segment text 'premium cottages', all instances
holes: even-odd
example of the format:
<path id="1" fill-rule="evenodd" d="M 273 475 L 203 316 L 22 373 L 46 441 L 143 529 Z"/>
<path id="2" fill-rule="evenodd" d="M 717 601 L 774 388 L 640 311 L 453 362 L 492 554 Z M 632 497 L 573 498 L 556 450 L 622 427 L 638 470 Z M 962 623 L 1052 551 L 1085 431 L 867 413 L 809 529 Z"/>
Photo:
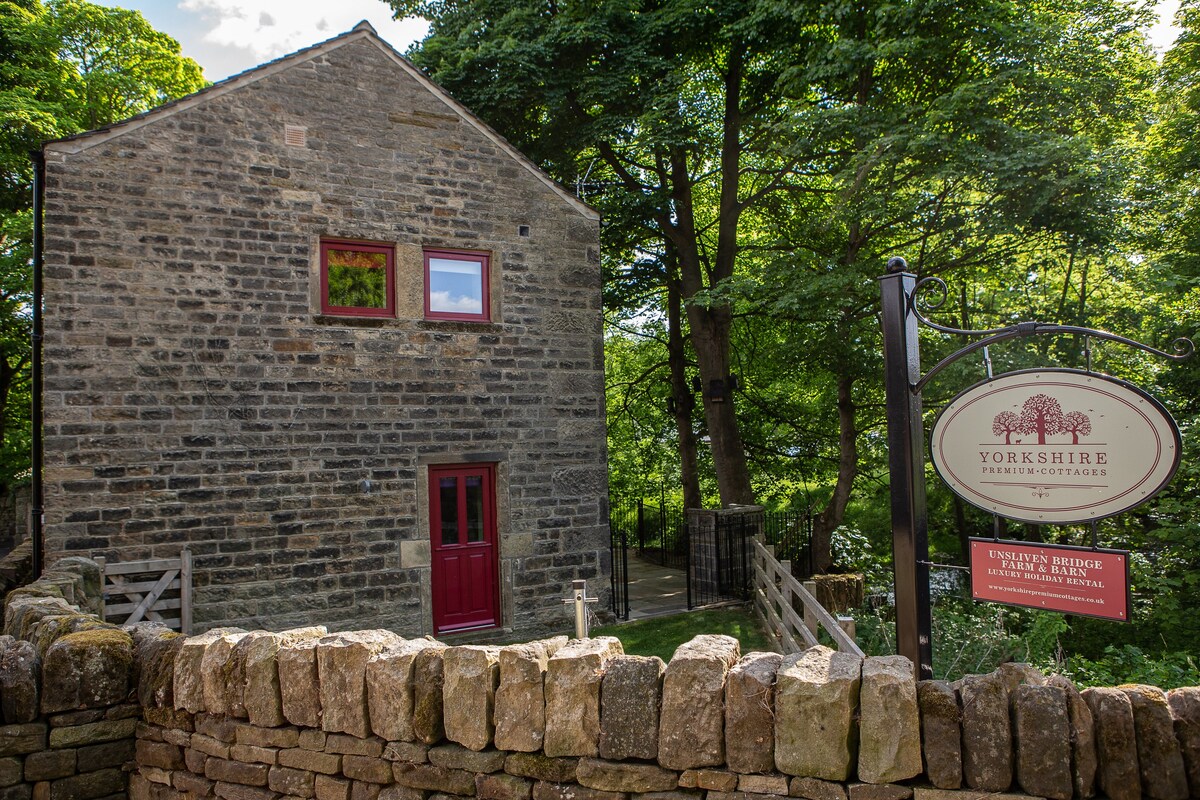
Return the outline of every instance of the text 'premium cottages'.
<path id="1" fill-rule="evenodd" d="M 346 34 L 230 79 L 132 120 L 45 146 L 44 537 L 48 563 L 65 554 L 103 555 L 114 561 L 174 557 L 187 546 L 195 563 L 194 617 L 197 629 L 229 624 L 276 629 L 318 621 L 340 628 L 383 627 L 412 634 L 564 625 L 561 599 L 573 579 L 588 578 L 592 593 L 603 593 L 609 572 L 598 214 L 558 186 L 363 25 Z"/>

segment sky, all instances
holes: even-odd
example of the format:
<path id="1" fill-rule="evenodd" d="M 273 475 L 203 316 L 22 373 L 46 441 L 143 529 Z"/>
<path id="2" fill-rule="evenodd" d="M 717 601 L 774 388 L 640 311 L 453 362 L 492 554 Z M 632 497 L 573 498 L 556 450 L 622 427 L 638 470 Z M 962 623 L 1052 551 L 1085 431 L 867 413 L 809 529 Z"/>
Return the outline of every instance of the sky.
<path id="1" fill-rule="evenodd" d="M 426 34 L 427 24 L 420 19 L 393 20 L 391 7 L 380 0 L 198 0 L 95 0 L 102 5 L 126 7 L 140 11 L 155 28 L 169 34 L 181 43 L 183 54 L 199 62 L 208 80 L 216 81 L 349 30 L 364 19 L 370 22 L 384 39 L 402 52 Z M 1177 31 L 1170 25 L 1180 0 L 1158 0 L 1159 23 L 1150 32 L 1151 40 L 1160 53 L 1169 47 Z"/>
<path id="2" fill-rule="evenodd" d="M 380 0 L 199 0 L 92 0 L 101 5 L 139 10 L 152 26 L 180 41 L 183 54 L 202 65 L 207 80 L 216 81 L 345 32 L 363 20 L 369 21 L 384 40 L 402 52 L 412 43 L 424 37 L 428 27 L 426 21 L 413 18 L 396 22 L 392 17 L 392 8 Z"/>

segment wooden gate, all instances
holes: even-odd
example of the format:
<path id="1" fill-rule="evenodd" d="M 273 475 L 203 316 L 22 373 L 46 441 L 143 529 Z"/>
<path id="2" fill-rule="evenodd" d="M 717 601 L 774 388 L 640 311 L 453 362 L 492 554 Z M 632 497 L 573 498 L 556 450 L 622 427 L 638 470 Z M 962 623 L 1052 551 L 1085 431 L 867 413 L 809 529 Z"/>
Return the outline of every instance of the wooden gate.
<path id="1" fill-rule="evenodd" d="M 192 564 L 190 551 L 184 548 L 178 558 L 109 563 L 102 557 L 95 558 L 101 568 L 101 582 L 105 606 L 103 615 L 106 620 L 126 624 L 147 621 L 159 622 L 190 636 L 192 627 Z"/>

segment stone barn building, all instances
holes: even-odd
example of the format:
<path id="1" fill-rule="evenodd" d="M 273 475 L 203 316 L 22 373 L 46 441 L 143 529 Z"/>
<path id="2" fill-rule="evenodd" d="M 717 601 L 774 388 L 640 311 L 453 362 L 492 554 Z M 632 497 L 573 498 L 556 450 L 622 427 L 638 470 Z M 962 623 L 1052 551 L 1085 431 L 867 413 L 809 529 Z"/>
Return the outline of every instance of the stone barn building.
<path id="1" fill-rule="evenodd" d="M 362 24 L 344 35 L 241 74 L 123 123 L 44 146 L 44 543 L 47 562 L 76 553 L 124 561 L 194 553 L 196 629 L 225 625 L 279 629 L 314 621 L 340 628 L 384 627 L 406 634 L 570 627 L 561 599 L 574 579 L 587 578 L 591 593 L 607 597 L 609 568 L 598 214 L 547 176 Z"/>

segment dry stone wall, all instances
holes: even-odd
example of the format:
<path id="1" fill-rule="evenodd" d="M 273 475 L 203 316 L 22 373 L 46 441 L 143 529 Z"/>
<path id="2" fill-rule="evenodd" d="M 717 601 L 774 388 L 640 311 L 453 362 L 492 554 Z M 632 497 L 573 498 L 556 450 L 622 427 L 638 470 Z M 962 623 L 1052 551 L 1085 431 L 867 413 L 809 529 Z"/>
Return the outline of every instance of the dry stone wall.
<path id="1" fill-rule="evenodd" d="M 127 795 L 135 800 L 458 800 L 907 800 L 959 800 L 1013 797 L 1184 800 L 1200 796 L 1200 687 L 1164 691 L 1147 685 L 1077 690 L 1070 682 L 1017 664 L 958 682 L 914 681 L 910 663 L 897 656 L 859 658 L 818 647 L 790 656 L 740 652 L 735 639 L 703 635 L 679 647 L 672 661 L 625 655 L 617 638 L 569 640 L 563 637 L 507 646 L 449 646 L 431 639 L 404 639 L 383 629 L 329 634 L 320 626 L 278 633 L 225 628 L 186 638 L 153 624 L 117 628 L 94 617 L 98 574 L 91 563 L 77 558 L 7 598 L 0 652 L 0 800 L 89 800 Z"/>

